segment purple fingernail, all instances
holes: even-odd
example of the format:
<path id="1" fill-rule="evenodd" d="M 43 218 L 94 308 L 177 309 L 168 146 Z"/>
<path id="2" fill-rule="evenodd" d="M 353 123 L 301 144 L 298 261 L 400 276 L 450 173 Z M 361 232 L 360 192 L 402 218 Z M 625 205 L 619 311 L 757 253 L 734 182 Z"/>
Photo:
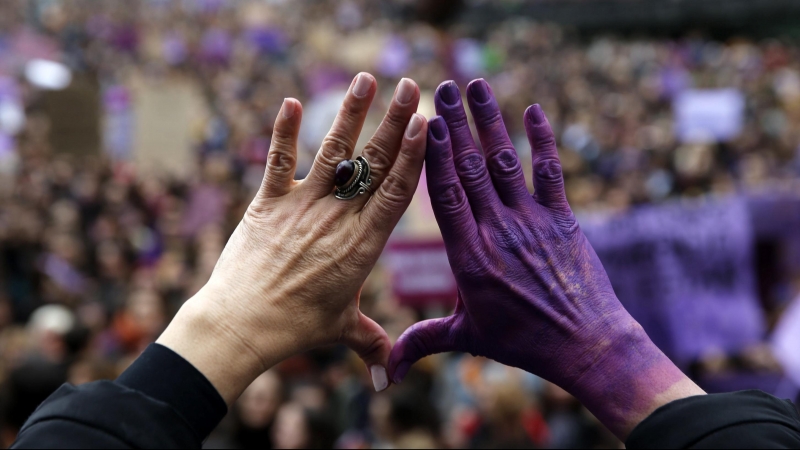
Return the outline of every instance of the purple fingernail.
<path id="1" fill-rule="evenodd" d="M 535 104 L 528 109 L 527 113 L 528 119 L 535 125 L 539 125 L 545 122 L 546 118 L 544 112 L 539 104 Z"/>
<path id="2" fill-rule="evenodd" d="M 431 133 L 435 140 L 440 141 L 440 142 L 446 140 L 448 131 L 446 122 L 441 116 L 437 116 L 429 121 L 429 126 Z"/>
<path id="3" fill-rule="evenodd" d="M 468 92 L 471 96 L 477 103 L 482 105 L 488 103 L 491 99 L 492 96 L 490 88 L 487 82 L 483 79 L 479 79 L 470 83 L 468 87 Z"/>
<path id="4" fill-rule="evenodd" d="M 404 379 L 411 367 L 410 363 L 406 361 L 399 363 L 396 369 L 393 378 L 393 382 L 396 384 L 400 384 Z"/>
<path id="5" fill-rule="evenodd" d="M 455 106 L 461 98 L 461 95 L 457 85 L 454 81 L 447 81 L 440 85 L 437 91 L 439 96 L 447 106 Z"/>

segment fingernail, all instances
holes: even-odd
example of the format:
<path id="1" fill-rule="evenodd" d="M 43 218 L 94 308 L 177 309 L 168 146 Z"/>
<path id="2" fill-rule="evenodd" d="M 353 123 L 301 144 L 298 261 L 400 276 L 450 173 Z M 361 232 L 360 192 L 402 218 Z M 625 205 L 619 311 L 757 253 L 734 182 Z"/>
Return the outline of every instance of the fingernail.
<path id="1" fill-rule="evenodd" d="M 410 369 L 411 365 L 409 362 L 405 361 L 399 364 L 395 371 L 393 382 L 396 384 L 400 384 L 404 379 Z"/>
<path id="2" fill-rule="evenodd" d="M 376 392 L 380 392 L 388 388 L 388 376 L 385 367 L 376 365 L 371 367 L 370 370 L 374 387 Z"/>
<path id="3" fill-rule="evenodd" d="M 396 95 L 396 99 L 400 104 L 404 105 L 409 103 L 412 99 L 416 91 L 416 84 L 411 80 L 407 78 L 403 78 L 399 84 Z"/>
<path id="4" fill-rule="evenodd" d="M 357 97 L 362 98 L 368 95 L 369 92 L 374 80 L 372 76 L 366 73 L 362 73 L 357 76 L 354 88 L 353 89 L 353 94 Z"/>
<path id="5" fill-rule="evenodd" d="M 487 82 L 483 79 L 479 79 L 472 82 L 468 87 L 468 92 L 477 103 L 482 105 L 488 103 L 491 99 L 491 93 L 490 88 Z"/>
<path id="6" fill-rule="evenodd" d="M 296 109 L 296 104 L 294 99 L 289 98 L 285 98 L 281 110 L 282 114 L 285 119 L 288 119 L 294 116 Z"/>
<path id="7" fill-rule="evenodd" d="M 437 116 L 432 119 L 429 124 L 430 129 L 433 137 L 438 141 L 444 141 L 447 137 L 448 130 L 447 129 L 447 125 L 445 121 L 441 116 Z"/>
<path id="8" fill-rule="evenodd" d="M 441 84 L 438 90 L 440 98 L 449 106 L 453 106 L 457 104 L 460 99 L 461 95 L 459 90 L 455 82 L 451 81 L 446 82 Z"/>
<path id="9" fill-rule="evenodd" d="M 539 125 L 545 122 L 546 118 L 544 112 L 539 104 L 535 104 L 529 108 L 528 112 L 529 120 L 535 125 Z"/>
<path id="10" fill-rule="evenodd" d="M 419 134 L 423 127 L 424 123 L 424 118 L 418 114 L 414 114 L 408 126 L 406 135 L 407 139 L 413 139 Z"/>

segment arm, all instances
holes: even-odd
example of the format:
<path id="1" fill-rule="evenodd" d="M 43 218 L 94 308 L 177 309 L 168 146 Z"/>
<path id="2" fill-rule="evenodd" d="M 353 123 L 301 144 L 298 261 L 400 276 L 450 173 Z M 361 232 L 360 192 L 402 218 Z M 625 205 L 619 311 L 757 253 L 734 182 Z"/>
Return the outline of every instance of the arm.
<path id="1" fill-rule="evenodd" d="M 691 397 L 672 402 L 660 408 L 644 420 L 633 430 L 626 443 L 629 448 L 800 448 L 800 416 L 795 405 L 788 401 L 779 399 L 760 391 L 744 391 L 740 392 Z"/>
<path id="2" fill-rule="evenodd" d="M 642 328 L 622 307 L 596 254 L 582 232 L 566 200 L 564 184 L 553 132 L 539 105 L 531 107 L 525 114 L 525 123 L 533 153 L 535 196 L 528 193 L 521 165 L 505 129 L 498 105 L 487 83 L 481 80 L 471 83 L 467 95 L 485 155 L 479 151 L 472 138 L 458 88 L 453 82 L 444 83 L 435 94 L 438 117 L 431 121 L 426 162 L 428 183 L 435 212 L 459 288 L 459 298 L 454 316 L 418 324 L 403 334 L 392 353 L 389 369 L 394 381 L 399 383 L 412 363 L 429 354 L 447 351 L 462 351 L 491 358 L 505 364 L 518 367 L 554 382 L 575 396 L 623 441 L 635 426 L 660 407 L 676 400 L 705 394 L 652 343 Z"/>
<path id="3" fill-rule="evenodd" d="M 64 385 L 43 403 L 27 421 L 12 448 L 165 448 L 199 448 L 203 440 L 217 425 L 227 412 L 225 403 L 209 381 L 189 363 L 167 348 L 153 344 L 116 380 L 91 383 L 77 387 Z"/>
<path id="4" fill-rule="evenodd" d="M 341 343 L 356 351 L 364 361 L 378 391 L 389 386 L 386 370 L 391 344 L 383 328 L 359 312 L 359 296 L 362 285 L 415 192 L 422 169 L 427 130 L 426 120 L 415 112 L 421 95 L 414 81 L 402 80 L 384 121 L 361 154 L 372 164 L 372 195 L 362 195 L 345 202 L 332 196 L 337 165 L 351 157 L 377 88 L 374 76 L 361 73 L 353 82 L 331 131 L 324 141 L 308 177 L 301 182 L 294 180 L 302 107 L 298 101 L 287 98 L 277 119 L 263 184 L 225 249 L 207 285 L 183 306 L 161 337 L 114 383 L 101 383 L 75 388 L 66 387 L 43 404 L 21 432 L 18 448 L 55 441 L 79 444 L 93 438 L 89 431 L 106 433 L 128 446 L 165 446 L 198 447 L 237 398 L 256 377 L 283 359 L 318 346 Z M 183 404 L 185 398 L 201 401 L 207 408 Z M 175 443 L 176 435 L 193 435 L 194 440 Z"/>

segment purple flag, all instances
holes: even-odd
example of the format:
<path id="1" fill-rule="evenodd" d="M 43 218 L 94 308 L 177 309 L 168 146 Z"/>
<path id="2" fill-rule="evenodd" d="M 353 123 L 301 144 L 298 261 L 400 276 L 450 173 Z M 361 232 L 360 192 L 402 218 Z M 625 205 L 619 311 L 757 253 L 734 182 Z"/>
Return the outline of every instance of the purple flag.
<path id="1" fill-rule="evenodd" d="M 639 209 L 625 216 L 583 221 L 582 227 L 604 265 L 620 300 L 645 329 L 656 344 L 679 364 L 685 364 L 709 352 L 736 352 L 748 345 L 761 342 L 765 335 L 765 321 L 757 299 L 753 266 L 753 231 L 746 202 L 736 198 L 710 200 L 690 204 L 683 202 Z"/>

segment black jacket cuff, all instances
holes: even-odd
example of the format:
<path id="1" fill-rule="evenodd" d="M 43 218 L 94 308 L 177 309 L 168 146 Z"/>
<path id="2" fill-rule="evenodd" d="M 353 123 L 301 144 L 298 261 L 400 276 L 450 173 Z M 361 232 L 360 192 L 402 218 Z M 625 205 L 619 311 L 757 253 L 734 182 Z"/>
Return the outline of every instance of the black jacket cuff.
<path id="1" fill-rule="evenodd" d="M 782 400 L 760 391 L 743 391 L 739 392 L 690 397 L 672 402 L 658 409 L 635 428 L 629 437 L 626 444 L 628 448 L 689 448 L 721 446 L 743 448 L 782 447 L 786 445 L 793 447 L 800 445 L 800 416 L 791 401 Z"/>
<path id="2" fill-rule="evenodd" d="M 140 392 L 150 397 L 168 404 L 182 416 L 201 440 L 206 439 L 227 413 L 227 406 L 221 396 L 207 378 L 192 365 L 178 354 L 168 348 L 158 344 L 151 344 L 141 355 L 115 382 L 123 386 Z"/>

